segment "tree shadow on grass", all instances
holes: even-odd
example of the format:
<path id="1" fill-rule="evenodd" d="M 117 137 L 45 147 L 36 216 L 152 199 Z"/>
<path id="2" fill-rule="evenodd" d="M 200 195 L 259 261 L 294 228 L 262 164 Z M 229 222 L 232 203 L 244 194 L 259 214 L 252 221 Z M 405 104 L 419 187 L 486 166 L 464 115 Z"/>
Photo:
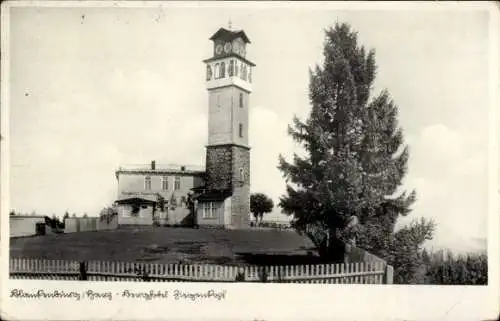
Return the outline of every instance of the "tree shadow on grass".
<path id="1" fill-rule="evenodd" d="M 312 254 L 304 255 L 293 254 L 291 255 L 282 254 L 242 253 L 236 253 L 238 257 L 238 260 L 248 264 L 262 266 L 285 265 L 300 265 L 317 264 L 324 263 L 321 258 Z"/>

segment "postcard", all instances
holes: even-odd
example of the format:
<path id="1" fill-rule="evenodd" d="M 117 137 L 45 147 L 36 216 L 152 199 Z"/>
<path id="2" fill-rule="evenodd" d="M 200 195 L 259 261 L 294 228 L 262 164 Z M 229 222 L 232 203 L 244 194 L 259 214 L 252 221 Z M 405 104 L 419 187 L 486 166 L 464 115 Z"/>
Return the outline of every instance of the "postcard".
<path id="1" fill-rule="evenodd" d="M 493 2 L 424 3 L 368 2 L 273 2 L 7 1 L 2 3 L 1 98 L 1 317 L 6 320 L 493 320 L 500 316 L 498 280 L 499 177 L 498 169 L 499 9 Z"/>

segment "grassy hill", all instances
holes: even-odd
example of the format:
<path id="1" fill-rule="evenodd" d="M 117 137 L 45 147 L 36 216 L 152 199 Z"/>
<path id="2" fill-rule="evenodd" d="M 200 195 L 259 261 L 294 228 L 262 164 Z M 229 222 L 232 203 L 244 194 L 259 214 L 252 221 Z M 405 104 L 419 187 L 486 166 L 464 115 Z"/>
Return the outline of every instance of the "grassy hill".
<path id="1" fill-rule="evenodd" d="M 10 240 L 10 257 L 42 258 L 49 259 L 82 260 L 168 263 L 180 263 L 251 264 L 303 264 L 312 263 L 318 259 L 307 252 L 314 246 L 309 239 L 292 231 L 254 230 L 233 230 L 139 227 L 141 228 L 123 228 L 112 231 L 87 232 L 19 238 Z"/>

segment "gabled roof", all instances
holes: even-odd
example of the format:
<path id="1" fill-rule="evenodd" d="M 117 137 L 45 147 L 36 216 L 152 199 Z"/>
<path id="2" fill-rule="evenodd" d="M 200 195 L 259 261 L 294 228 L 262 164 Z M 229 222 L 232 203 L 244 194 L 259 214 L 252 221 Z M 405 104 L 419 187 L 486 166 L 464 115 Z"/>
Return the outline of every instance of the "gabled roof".
<path id="1" fill-rule="evenodd" d="M 224 200 L 232 195 L 231 191 L 229 190 L 212 190 L 214 191 L 209 191 L 197 197 L 197 200 L 201 202 L 206 201 L 220 201 Z"/>
<path id="2" fill-rule="evenodd" d="M 115 172 L 116 178 L 120 174 L 136 174 L 153 175 L 157 174 L 166 175 L 172 174 L 170 175 L 197 176 L 205 176 L 205 169 L 201 166 L 190 165 L 186 166 L 176 165 L 169 165 L 155 164 L 155 169 L 151 169 L 151 165 L 147 164 L 137 164 L 135 165 L 131 164 L 129 165 L 121 165 Z"/>
<path id="3" fill-rule="evenodd" d="M 40 219 L 46 219 L 44 218 L 49 216 L 33 215 L 22 215 L 15 214 L 17 215 L 9 215 L 10 218 L 16 218 L 23 219 L 27 218 Z"/>
<path id="4" fill-rule="evenodd" d="M 123 198 L 115 201 L 116 203 L 121 204 L 147 204 L 152 205 L 157 203 L 156 201 L 150 198 L 138 197 L 131 197 L 129 198 Z"/>
<path id="5" fill-rule="evenodd" d="M 239 37 L 243 38 L 241 39 L 246 43 L 251 43 L 249 39 L 246 35 L 244 31 L 240 30 L 241 31 L 234 31 L 228 30 L 224 28 L 220 28 L 220 29 L 208 39 L 212 40 L 221 39 L 230 41 Z"/>
<path id="6" fill-rule="evenodd" d="M 191 190 L 196 192 L 199 191 L 203 191 L 207 188 L 206 187 L 202 185 L 203 186 L 198 186 L 191 188 Z"/>
<path id="7" fill-rule="evenodd" d="M 243 57 L 238 54 L 232 53 L 226 55 L 213 57 L 203 60 L 204 63 L 208 63 L 212 61 L 218 60 L 222 57 L 226 58 L 229 57 L 236 57 L 252 67 L 256 66 L 255 63 L 252 62 Z"/>

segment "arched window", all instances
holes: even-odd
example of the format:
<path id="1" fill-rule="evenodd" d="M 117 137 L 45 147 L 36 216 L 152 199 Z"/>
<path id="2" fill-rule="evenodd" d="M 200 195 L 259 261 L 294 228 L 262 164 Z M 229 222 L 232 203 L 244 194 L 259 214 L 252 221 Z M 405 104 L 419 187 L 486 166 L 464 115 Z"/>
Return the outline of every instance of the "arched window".
<path id="1" fill-rule="evenodd" d="M 246 65 L 242 65 L 241 70 L 241 78 L 246 81 L 247 79 L 247 70 Z"/>
<path id="2" fill-rule="evenodd" d="M 221 62 L 220 73 L 219 78 L 224 78 L 225 76 L 225 62 Z"/>
<path id="3" fill-rule="evenodd" d="M 217 63 L 216 62 L 214 70 L 215 78 L 215 79 L 219 79 L 219 64 Z"/>
<path id="4" fill-rule="evenodd" d="M 207 65 L 207 76 L 206 80 L 208 81 L 212 79 L 212 69 L 210 65 Z"/>
<path id="5" fill-rule="evenodd" d="M 232 77 L 234 74 L 234 60 L 230 60 L 229 64 L 228 75 L 230 77 Z"/>

